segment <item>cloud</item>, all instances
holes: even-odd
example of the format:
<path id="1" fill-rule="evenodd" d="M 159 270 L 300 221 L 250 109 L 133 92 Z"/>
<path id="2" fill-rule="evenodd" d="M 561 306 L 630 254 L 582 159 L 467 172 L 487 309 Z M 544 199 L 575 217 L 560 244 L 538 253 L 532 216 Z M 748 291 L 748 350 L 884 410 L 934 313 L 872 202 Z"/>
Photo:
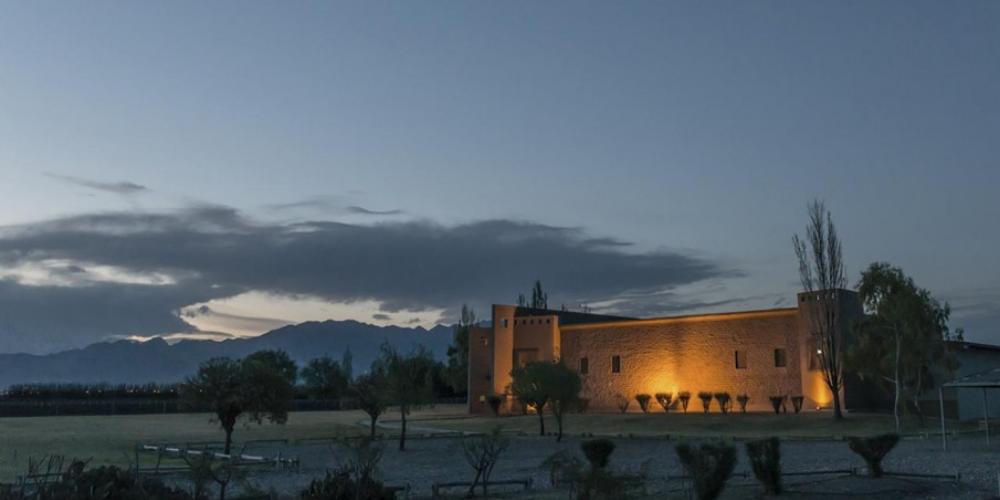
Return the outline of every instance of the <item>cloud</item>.
<path id="1" fill-rule="evenodd" d="M 401 215 L 405 213 L 403 210 L 396 209 L 380 211 L 381 210 L 374 210 L 355 205 L 345 205 L 340 197 L 331 196 L 329 197 L 316 197 L 304 200 L 293 202 L 268 205 L 269 209 L 279 211 L 299 210 L 303 209 L 328 212 L 343 213 L 350 215 L 369 215 L 376 216 Z"/>
<path id="2" fill-rule="evenodd" d="M 187 306 L 254 291 L 291 296 L 310 296 L 334 302 L 381 301 L 381 313 L 455 308 L 463 303 L 485 306 L 494 302 L 513 302 L 517 292 L 527 290 L 535 279 L 541 279 L 552 302 L 579 303 L 632 295 L 638 296 L 715 278 L 740 274 L 700 256 L 666 250 L 627 254 L 618 250 L 625 242 L 591 236 L 581 229 L 510 220 L 490 220 L 447 226 L 428 221 L 386 222 L 368 225 L 321 221 L 280 224 L 250 220 L 229 207 L 200 206 L 169 213 L 105 213 L 81 215 L 0 229 L 0 270 L 53 259 L 79 267 L 112 266 L 126 273 L 166 275 L 171 280 L 150 285 L 105 283 L 76 288 L 22 285 L 12 282 L 3 283 L 10 295 L 21 297 L 10 303 L 0 294 L 0 321 L 13 317 L 16 328 L 7 331 L 51 337 L 79 338 L 112 335 L 145 335 L 192 330 L 175 312 Z M 34 300 L 24 312 L 16 305 L 31 296 Z M 669 309 L 669 303 L 660 302 L 660 311 Z"/>
<path id="3" fill-rule="evenodd" d="M 126 181 L 114 182 L 103 182 L 76 177 L 50 173 L 44 174 L 49 177 L 80 186 L 102 191 L 123 195 L 130 195 L 139 193 L 149 191 L 147 187 L 131 182 Z"/>
<path id="4" fill-rule="evenodd" d="M 372 315 L 372 319 L 380 321 L 389 321 L 392 317 L 388 315 L 383 313 L 377 313 Z"/>
<path id="5" fill-rule="evenodd" d="M 358 215 L 400 215 L 404 213 L 403 211 L 398 209 L 381 211 L 374 210 L 370 210 L 359 206 L 348 206 L 346 209 L 348 213 Z"/>

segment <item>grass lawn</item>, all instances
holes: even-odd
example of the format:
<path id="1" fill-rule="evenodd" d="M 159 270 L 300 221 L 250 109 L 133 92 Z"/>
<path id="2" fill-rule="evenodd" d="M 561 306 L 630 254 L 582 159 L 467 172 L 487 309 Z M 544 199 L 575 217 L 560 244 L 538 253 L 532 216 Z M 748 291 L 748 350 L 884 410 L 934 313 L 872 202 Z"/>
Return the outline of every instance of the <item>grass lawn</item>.
<path id="1" fill-rule="evenodd" d="M 225 435 L 216 423 L 210 423 L 208 414 L 169 414 L 161 415 L 35 417 L 0 419 L 0 482 L 13 481 L 16 475 L 27 473 L 29 457 L 36 459 L 49 455 L 64 455 L 67 461 L 74 458 L 93 459 L 92 464 L 114 464 L 125 466 L 134 456 L 133 450 L 136 442 L 152 444 L 184 444 L 190 442 L 222 441 Z M 365 430 L 355 423 L 368 417 L 359 411 L 313 412 L 291 413 L 286 425 L 238 425 L 233 434 L 236 447 L 247 441 L 269 439 L 288 439 L 295 441 L 303 439 L 333 437 L 350 433 L 356 434 Z M 154 459 L 143 460 L 143 465 L 153 465 Z"/>
<path id="2" fill-rule="evenodd" d="M 68 459 L 92 459 L 92 464 L 114 464 L 125 466 L 134 456 L 134 443 L 183 445 L 190 442 L 221 442 L 225 436 L 217 424 L 209 423 L 209 414 L 174 414 L 166 415 L 0 418 L 0 482 L 8 482 L 27 471 L 29 456 L 36 459 L 49 455 L 63 455 Z M 834 422 L 829 412 L 807 412 L 798 415 L 761 413 L 723 415 L 716 413 L 591 413 L 566 415 L 565 432 L 571 435 L 580 434 L 691 437 L 729 437 L 748 438 L 765 436 L 835 438 L 850 435 L 872 435 L 891 431 L 893 427 L 891 415 L 849 414 L 845 421 Z M 293 444 L 303 440 L 361 434 L 368 429 L 356 423 L 367 420 L 367 415 L 359 411 L 290 413 L 287 425 L 238 426 L 233 435 L 236 447 L 248 441 L 287 438 Z M 411 426 L 472 431 L 488 431 L 497 424 L 503 424 L 505 431 L 538 434 L 538 419 L 536 415 L 500 417 L 466 415 L 464 405 L 440 405 L 434 408 L 414 410 L 409 420 Z M 381 420 L 389 424 L 398 423 L 398 410 L 392 407 Z M 554 418 L 546 417 L 546 430 L 556 431 Z M 949 422 L 949 430 L 966 429 L 970 426 Z M 937 423 L 930 418 L 925 432 L 935 432 Z M 908 422 L 907 433 L 921 432 L 914 423 Z M 144 466 L 152 466 L 153 459 L 148 456 L 142 460 Z M 399 430 L 389 429 L 388 433 L 397 434 Z"/>
<path id="3" fill-rule="evenodd" d="M 790 438 L 838 439 L 847 436 L 871 436 L 894 431 L 893 416 L 888 414 L 849 413 L 843 421 L 835 421 L 830 411 L 804 411 L 800 414 L 746 413 L 733 413 L 671 412 L 666 414 L 661 411 L 648 413 L 590 413 L 565 415 L 564 432 L 570 435 L 590 434 L 615 436 L 619 435 L 689 437 L 733 437 L 742 439 L 775 436 Z M 408 420 L 412 425 L 435 428 L 485 432 L 499 424 L 507 431 L 530 435 L 539 433 L 539 421 L 537 415 L 493 417 L 489 416 L 470 417 L 461 411 L 453 415 L 439 409 L 436 414 L 417 412 Z M 939 432 L 938 421 L 928 415 L 926 428 L 921 429 L 915 417 L 904 419 L 903 435 Z M 974 425 L 948 421 L 948 431 L 974 429 Z M 546 415 L 545 424 L 547 433 L 557 431 L 555 418 Z M 389 413 L 382 421 L 389 422 L 399 420 L 395 414 Z"/>

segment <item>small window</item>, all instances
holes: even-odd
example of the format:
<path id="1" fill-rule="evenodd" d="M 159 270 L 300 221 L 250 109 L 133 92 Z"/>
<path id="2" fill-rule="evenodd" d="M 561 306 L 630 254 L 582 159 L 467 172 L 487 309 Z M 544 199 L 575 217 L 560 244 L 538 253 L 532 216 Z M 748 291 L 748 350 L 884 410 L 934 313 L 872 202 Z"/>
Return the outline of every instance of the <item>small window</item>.
<path id="1" fill-rule="evenodd" d="M 507 328 L 508 326 L 508 318 L 507 320 L 506 318 L 502 320 L 502 326 L 503 328 Z"/>
<path id="2" fill-rule="evenodd" d="M 747 369 L 747 364 L 746 355 L 745 351 L 737 350 L 735 353 L 735 363 L 736 369 Z"/>
<path id="3" fill-rule="evenodd" d="M 581 357 L 583 358 L 580 358 L 580 364 L 579 373 L 582 374 L 588 374 L 589 370 L 589 358 L 585 357 Z"/>
<path id="4" fill-rule="evenodd" d="M 810 350 L 809 370 L 814 371 L 821 370 L 823 365 L 821 357 L 822 353 L 821 349 Z"/>
<path id="5" fill-rule="evenodd" d="M 550 324 L 551 322 L 551 318 L 547 318 L 546 320 L 546 324 Z"/>
<path id="6" fill-rule="evenodd" d="M 787 357 L 786 350 L 782 348 L 775 348 L 774 351 L 774 366 L 780 368 L 787 367 Z"/>
<path id="7" fill-rule="evenodd" d="M 616 355 L 612 357 L 612 370 L 611 368 L 612 373 L 620 373 L 621 369 L 621 361 L 620 356 Z"/>

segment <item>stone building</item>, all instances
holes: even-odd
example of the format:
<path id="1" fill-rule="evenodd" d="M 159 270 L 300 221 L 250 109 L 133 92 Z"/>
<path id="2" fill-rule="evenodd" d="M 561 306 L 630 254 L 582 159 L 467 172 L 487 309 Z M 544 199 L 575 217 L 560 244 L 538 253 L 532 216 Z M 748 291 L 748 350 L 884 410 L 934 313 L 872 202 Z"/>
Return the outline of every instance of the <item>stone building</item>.
<path id="1" fill-rule="evenodd" d="M 469 405 L 470 413 L 488 413 L 487 396 L 505 394 L 513 367 L 535 360 L 560 359 L 581 374 L 583 388 L 581 396 L 588 399 L 590 409 L 605 410 L 616 408 L 616 394 L 632 398 L 635 394 L 689 391 L 693 398 L 702 391 L 749 395 L 748 411 L 770 410 L 770 396 L 804 396 L 804 408 L 823 408 L 832 404 L 832 395 L 823 381 L 816 352 L 822 348 L 814 333 L 817 301 L 825 300 L 838 310 L 840 332 L 847 333 L 850 323 L 864 316 L 858 293 L 847 290 L 800 294 L 795 308 L 648 319 L 638 319 L 500 305 L 493 305 L 491 325 L 471 330 L 470 337 Z M 847 408 L 862 406 L 870 393 L 855 378 L 846 377 L 843 402 Z"/>

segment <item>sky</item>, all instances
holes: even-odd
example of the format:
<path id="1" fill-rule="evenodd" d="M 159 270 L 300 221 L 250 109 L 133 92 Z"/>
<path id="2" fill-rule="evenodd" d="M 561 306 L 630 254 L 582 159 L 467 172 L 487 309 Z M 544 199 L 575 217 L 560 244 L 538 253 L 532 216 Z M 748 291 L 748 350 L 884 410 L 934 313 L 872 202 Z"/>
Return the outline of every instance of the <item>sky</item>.
<path id="1" fill-rule="evenodd" d="M 841 235 L 850 287 L 871 262 L 887 260 L 952 307 L 951 328 L 964 328 L 967 341 L 1000 343 L 999 197 L 1000 164 L 1000 3 L 899 1 L 619 2 L 60 2 L 38 1 L 0 5 L 0 352 L 45 353 L 116 338 L 223 338 L 259 334 L 285 324 L 328 318 L 425 327 L 453 321 L 464 302 L 486 317 L 491 303 L 511 303 L 540 279 L 553 306 L 646 317 L 793 306 L 799 283 L 791 236 L 804 233 L 809 201 L 823 199 Z"/>

